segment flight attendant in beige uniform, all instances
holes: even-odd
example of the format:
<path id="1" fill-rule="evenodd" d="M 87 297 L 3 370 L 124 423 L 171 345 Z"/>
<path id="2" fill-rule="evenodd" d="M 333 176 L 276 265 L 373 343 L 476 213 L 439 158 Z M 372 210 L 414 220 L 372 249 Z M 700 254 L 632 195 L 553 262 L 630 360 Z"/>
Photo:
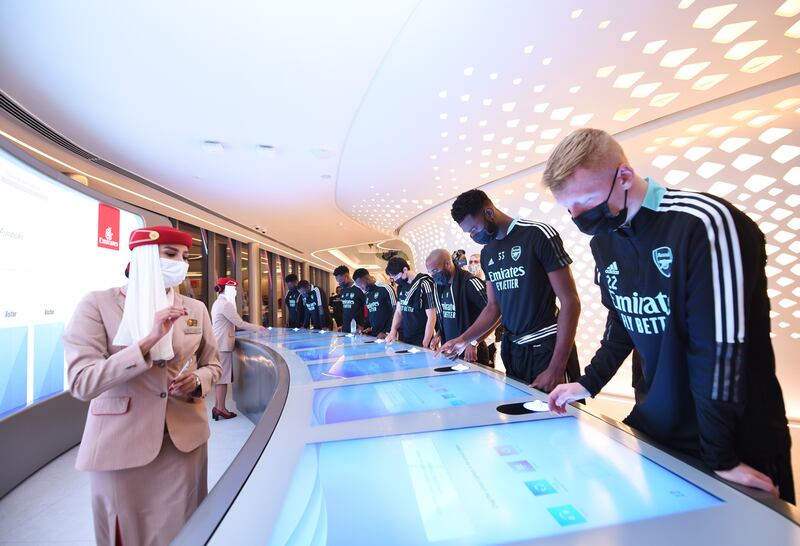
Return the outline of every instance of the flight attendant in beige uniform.
<path id="1" fill-rule="evenodd" d="M 131 260 L 128 285 L 89 293 L 79 304 L 65 332 L 64 339 L 70 393 L 78 399 L 91 401 L 76 468 L 91 472 L 91 489 L 96 540 L 99 545 L 139 546 L 169 544 L 207 493 L 207 443 L 210 428 L 203 399 L 221 374 L 217 344 L 213 336 L 210 318 L 203 302 L 180 296 L 176 288 L 186 277 L 191 236 L 173 228 L 160 226 L 135 230 L 130 237 Z"/>
<path id="2" fill-rule="evenodd" d="M 222 374 L 215 387 L 215 406 L 212 410 L 212 416 L 216 422 L 219 418 L 226 419 L 236 417 L 236 413 L 228 411 L 225 406 L 228 386 L 234 379 L 232 357 L 235 344 L 235 328 L 251 331 L 265 331 L 265 328 L 247 323 L 238 314 L 236 306 L 236 289 L 238 282 L 228 276 L 219 278 L 214 290 L 219 294 L 211 309 L 211 315 L 214 335 L 220 351 L 220 362 L 222 369 Z"/>

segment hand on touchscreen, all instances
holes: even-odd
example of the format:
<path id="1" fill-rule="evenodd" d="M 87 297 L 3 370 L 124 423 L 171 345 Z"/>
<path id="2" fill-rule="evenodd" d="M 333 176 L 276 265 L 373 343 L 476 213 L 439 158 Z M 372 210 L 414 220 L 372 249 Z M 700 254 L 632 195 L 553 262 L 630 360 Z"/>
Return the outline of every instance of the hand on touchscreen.
<path id="1" fill-rule="evenodd" d="M 578 400 L 590 397 L 590 393 L 579 383 L 558 384 L 550 393 L 548 399 L 548 405 L 551 412 L 564 415 L 566 412 L 565 404 Z"/>

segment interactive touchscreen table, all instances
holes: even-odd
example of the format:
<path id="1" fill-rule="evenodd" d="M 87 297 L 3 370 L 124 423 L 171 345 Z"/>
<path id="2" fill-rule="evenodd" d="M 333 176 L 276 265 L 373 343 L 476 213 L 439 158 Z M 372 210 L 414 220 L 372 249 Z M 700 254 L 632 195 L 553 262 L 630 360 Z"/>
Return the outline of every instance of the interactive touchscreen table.
<path id="1" fill-rule="evenodd" d="M 326 424 L 437 409 L 489 402 L 498 402 L 515 399 L 528 399 L 527 393 L 486 374 L 473 373 L 453 374 L 392 381 L 385 381 L 322 389 L 314 391 L 312 421 L 315 425 Z"/>
<path id="2" fill-rule="evenodd" d="M 488 545 L 492 544 L 677 546 L 699 544 L 739 546 L 800 544 L 800 513 L 785 503 L 732 488 L 693 461 L 679 459 L 621 425 L 575 406 L 563 417 L 546 412 L 511 414 L 497 412 L 497 406 L 546 399 L 545 395 L 490 369 L 466 362 L 463 371 L 453 371 L 448 361 L 427 350 L 375 343 L 371 337 L 341 338 L 341 334 L 274 329 L 263 334 L 243 335 L 236 356 L 254 385 L 276 385 L 274 379 L 258 379 L 258 369 L 284 374 L 272 399 L 241 454 L 255 445 L 248 468 L 238 468 L 235 461 L 183 530 L 176 544 L 371 545 Z"/>
<path id="3" fill-rule="evenodd" d="M 353 345 L 342 345 L 334 347 L 325 347 L 298 351 L 296 356 L 305 361 L 320 361 L 333 359 L 341 357 L 354 357 L 360 355 L 364 355 L 380 353 L 390 355 L 399 350 L 407 350 L 412 347 L 399 343 L 395 343 L 390 346 L 373 342 Z"/>

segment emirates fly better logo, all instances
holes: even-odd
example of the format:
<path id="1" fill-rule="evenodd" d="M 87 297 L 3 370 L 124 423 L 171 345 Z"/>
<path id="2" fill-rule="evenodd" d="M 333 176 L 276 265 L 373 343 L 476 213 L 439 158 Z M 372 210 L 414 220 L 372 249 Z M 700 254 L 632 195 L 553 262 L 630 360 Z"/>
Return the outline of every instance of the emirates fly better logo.
<path id="1" fill-rule="evenodd" d="M 120 218 L 120 210 L 103 203 L 99 203 L 98 216 L 98 238 L 97 243 L 98 247 L 115 250 L 119 250 L 120 245 L 119 240 Z"/>

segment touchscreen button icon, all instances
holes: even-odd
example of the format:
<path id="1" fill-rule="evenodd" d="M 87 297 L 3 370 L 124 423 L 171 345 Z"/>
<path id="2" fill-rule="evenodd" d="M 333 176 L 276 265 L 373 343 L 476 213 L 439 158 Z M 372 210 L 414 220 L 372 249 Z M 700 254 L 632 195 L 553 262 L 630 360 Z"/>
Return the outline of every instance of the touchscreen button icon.
<path id="1" fill-rule="evenodd" d="M 586 519 L 578 511 L 573 505 L 565 505 L 564 506 L 560 506 L 548 508 L 548 511 L 561 526 L 568 526 L 582 523 L 586 523 Z"/>

